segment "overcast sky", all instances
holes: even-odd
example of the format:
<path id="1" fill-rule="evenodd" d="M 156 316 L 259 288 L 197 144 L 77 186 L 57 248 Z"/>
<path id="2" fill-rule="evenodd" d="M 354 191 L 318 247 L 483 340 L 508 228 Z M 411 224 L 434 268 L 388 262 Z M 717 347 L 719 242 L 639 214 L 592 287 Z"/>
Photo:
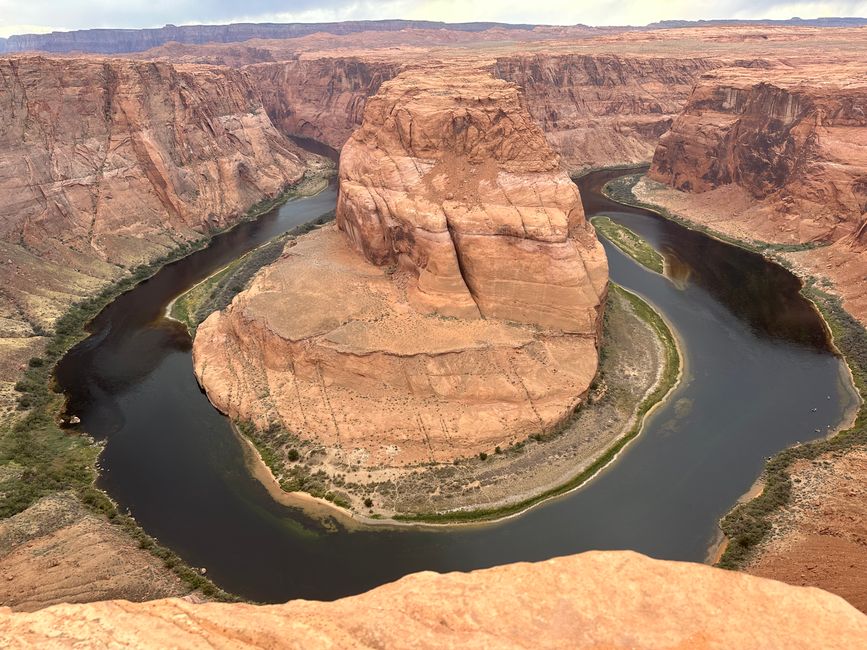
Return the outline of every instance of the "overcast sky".
<path id="1" fill-rule="evenodd" d="M 867 15 L 867 0 L 850 1 L 695 0 L 390 0 L 60 0 L 0 0 L 0 37 L 13 34 L 100 27 L 157 27 L 168 23 L 179 24 L 246 22 L 310 22 L 394 18 L 439 20 L 451 22 L 480 21 L 551 24 L 638 25 L 664 19 L 692 19 L 737 18 L 744 19 Z"/>

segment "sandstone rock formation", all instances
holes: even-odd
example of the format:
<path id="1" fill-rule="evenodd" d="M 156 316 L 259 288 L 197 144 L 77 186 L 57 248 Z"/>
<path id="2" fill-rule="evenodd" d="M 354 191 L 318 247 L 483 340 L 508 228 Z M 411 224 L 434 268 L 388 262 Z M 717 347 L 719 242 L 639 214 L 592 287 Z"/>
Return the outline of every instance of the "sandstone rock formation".
<path id="1" fill-rule="evenodd" d="M 340 148 L 361 123 L 367 98 L 377 93 L 382 82 L 395 76 L 402 65 L 400 61 L 380 61 L 351 56 L 335 57 L 298 58 L 290 61 L 247 66 L 245 69 L 262 95 L 264 105 L 274 124 L 285 133 L 316 139 L 336 149 Z"/>
<path id="2" fill-rule="evenodd" d="M 446 461 L 503 446 L 559 425 L 579 403 L 594 376 L 597 364 L 596 341 L 607 282 L 605 254 L 584 216 L 577 189 L 558 167 L 557 159 L 520 103 L 517 88 L 472 68 L 461 72 L 428 66 L 404 73 L 385 84 L 365 109 L 365 123 L 344 148 L 341 159 L 338 225 L 307 236 L 286 250 L 284 258 L 259 275 L 225 312 L 211 315 L 198 329 L 194 350 L 195 372 L 213 402 L 232 417 L 254 421 L 261 429 L 276 424 L 337 451 L 345 463 L 372 465 Z"/>
<path id="3" fill-rule="evenodd" d="M 598 308 L 608 279 L 604 252 L 586 222 L 577 188 L 559 168 L 557 159 L 546 143 L 542 132 L 522 107 L 516 87 L 472 69 L 458 70 L 446 66 L 409 71 L 384 85 L 381 92 L 367 103 L 364 123 L 342 150 L 340 169 L 340 192 L 337 211 L 338 224 L 354 247 L 375 265 L 394 265 L 418 278 L 408 286 L 410 303 L 420 311 L 449 316 L 499 318 L 584 334 L 594 334 L 599 320 Z"/>
<path id="4" fill-rule="evenodd" d="M 709 57 L 687 56 L 680 58 L 594 54 L 539 54 L 498 57 L 494 66 L 496 76 L 519 85 L 522 89 L 532 116 L 544 131 L 552 147 L 562 156 L 565 166 L 571 170 L 621 163 L 642 163 L 651 159 L 659 137 L 669 129 L 673 119 L 685 105 L 696 79 L 703 73 L 724 64 L 719 60 Z"/>
<path id="5" fill-rule="evenodd" d="M 614 163 L 638 163 L 650 160 L 657 142 L 686 102 L 697 78 L 703 73 L 726 64 L 717 58 L 692 55 L 680 58 L 627 55 L 577 54 L 545 54 L 509 54 L 495 57 L 490 63 L 480 56 L 478 66 L 488 68 L 494 76 L 520 85 L 529 113 L 545 133 L 552 147 L 561 155 L 564 167 L 572 171 Z M 291 56 L 292 60 L 257 64 L 246 68 L 263 93 L 263 101 L 274 123 L 286 133 L 316 138 L 339 150 L 361 122 L 366 100 L 377 92 L 380 85 L 425 55 L 421 51 L 346 54 L 316 53 Z M 276 42 L 262 47 L 278 56 L 289 56 Z M 211 57 L 233 58 L 231 53 L 220 47 Z M 201 48 L 200 60 L 209 50 Z M 166 57 L 165 50 L 153 53 Z"/>
<path id="6" fill-rule="evenodd" d="M 829 278 L 850 312 L 867 324 L 867 114 L 867 68 L 860 64 L 819 65 L 783 70 L 726 69 L 706 74 L 697 86 L 683 113 L 660 141 L 649 176 L 686 193 L 678 197 L 644 188 L 647 196 L 688 217 L 740 238 L 789 245 L 814 244 L 822 247 L 789 254 L 790 262 L 804 274 Z"/>
<path id="7" fill-rule="evenodd" d="M 655 560 L 630 552 L 593 552 L 531 564 L 515 564 L 464 574 L 417 573 L 364 594 L 331 602 L 292 601 L 284 605 L 194 604 L 176 599 L 137 604 L 115 601 L 78 605 L 58 605 L 38 612 L 13 614 L 0 609 L 0 640 L 6 648 L 61 647 L 308 648 L 502 648 L 651 649 L 805 648 L 852 649 L 867 645 L 867 617 L 838 597 L 816 589 L 789 586 L 782 583 L 693 564 Z"/>
<path id="8" fill-rule="evenodd" d="M 253 204 L 274 195 L 303 174 L 306 156 L 273 127 L 247 74 L 239 71 L 206 67 L 94 59 L 55 59 L 28 56 L 0 59 L 0 197 L 0 343 L 2 362 L 22 363 L 37 351 L 39 335 L 73 302 L 92 293 L 128 269 L 235 221 Z"/>
<path id="9" fill-rule="evenodd" d="M 822 67 L 787 70 L 766 70 L 728 69 L 704 75 L 669 133 L 662 138 L 655 153 L 650 177 L 687 192 L 703 192 L 732 183 L 761 203 L 751 225 L 755 235 L 765 240 L 786 242 L 833 241 L 850 234 L 861 239 L 867 226 L 867 113 L 867 67 L 841 66 L 832 70 Z"/>
<path id="10" fill-rule="evenodd" d="M 0 520 L 0 605 L 9 606 L 18 611 L 31 611 L 60 603 L 89 602 L 95 600 L 118 599 L 137 601 L 187 595 L 192 590 L 164 566 L 163 561 L 143 548 L 120 527 L 89 510 L 71 493 L 61 493 L 42 498 L 30 508 L 8 519 Z"/>

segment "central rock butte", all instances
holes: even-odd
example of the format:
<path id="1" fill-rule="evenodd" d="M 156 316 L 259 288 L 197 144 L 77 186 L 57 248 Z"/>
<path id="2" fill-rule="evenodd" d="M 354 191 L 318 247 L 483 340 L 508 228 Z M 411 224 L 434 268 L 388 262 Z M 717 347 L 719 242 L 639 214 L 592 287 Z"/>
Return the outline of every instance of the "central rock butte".
<path id="1" fill-rule="evenodd" d="M 337 223 L 290 243 L 280 260 L 259 274 L 225 311 L 213 314 L 199 328 L 194 347 L 195 372 L 214 404 L 233 418 L 252 421 L 260 428 L 280 426 L 304 439 L 320 441 L 354 465 L 402 465 L 421 462 L 443 462 L 504 446 L 560 425 L 580 403 L 596 373 L 598 336 L 608 277 L 604 252 L 584 216 L 577 188 L 559 166 L 559 160 L 523 105 L 517 87 L 479 70 L 428 66 L 405 71 L 385 84 L 367 104 L 363 124 L 342 149 Z"/>

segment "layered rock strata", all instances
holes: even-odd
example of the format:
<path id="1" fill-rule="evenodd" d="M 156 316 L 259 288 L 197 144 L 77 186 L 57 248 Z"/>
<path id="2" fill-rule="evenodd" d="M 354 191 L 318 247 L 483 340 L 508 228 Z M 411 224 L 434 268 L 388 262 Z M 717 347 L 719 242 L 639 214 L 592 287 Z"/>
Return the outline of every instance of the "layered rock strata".
<path id="1" fill-rule="evenodd" d="M 585 219 L 577 189 L 559 169 L 557 159 L 521 105 L 516 87 L 476 70 L 455 71 L 432 67 L 405 73 L 386 83 L 366 107 L 364 125 L 343 148 L 337 223 L 292 243 L 281 260 L 261 273 L 225 312 L 213 314 L 199 327 L 194 347 L 194 369 L 212 401 L 230 416 L 252 421 L 262 428 L 276 425 L 340 451 L 345 462 L 373 465 L 444 461 L 493 449 L 558 426 L 580 402 L 597 370 L 597 333 L 607 284 L 605 253 Z"/>
<path id="2" fill-rule="evenodd" d="M 428 30 L 481 33 L 491 30 L 499 34 L 514 32 L 533 32 L 535 26 L 488 22 L 457 23 L 389 19 L 383 20 L 348 21 L 325 23 L 236 23 L 220 25 L 167 25 L 157 28 L 135 29 L 89 29 L 51 32 L 47 34 L 26 34 L 0 38 L 0 52 L 41 51 L 63 53 L 73 52 L 110 53 L 122 53 L 137 52 L 168 43 L 196 44 L 241 42 L 253 39 L 291 39 L 319 33 L 339 35 L 370 31 L 381 32 Z M 585 26 L 578 26 L 578 32 L 594 30 Z"/>
<path id="3" fill-rule="evenodd" d="M 488 68 L 495 77 L 520 85 L 529 113 L 545 133 L 551 146 L 561 155 L 563 166 L 571 171 L 615 163 L 636 163 L 650 161 L 657 141 L 687 101 L 695 81 L 702 73 L 724 65 L 723 60 L 692 55 L 680 58 L 620 55 L 539 53 L 497 56 L 490 62 L 479 56 L 478 66 Z M 422 52 L 412 51 L 391 53 L 293 56 L 293 60 L 250 65 L 246 69 L 262 91 L 266 107 L 275 124 L 287 133 L 316 138 L 339 150 L 361 122 L 366 100 L 377 92 L 380 85 L 423 56 Z M 437 57 L 447 53 L 431 52 Z"/>
<path id="4" fill-rule="evenodd" d="M 236 70 L 116 60 L 13 57 L 0 60 L 0 196 L 0 360 L 0 364 L 19 365 L 38 351 L 38 337 L 71 303 L 93 293 L 126 270 L 236 221 L 252 204 L 275 195 L 305 172 L 305 156 L 273 126 L 248 75 Z"/>
<path id="5" fill-rule="evenodd" d="M 499 57 L 494 65 L 495 76 L 520 85 L 530 113 L 545 133 L 552 147 L 562 156 L 565 166 L 571 170 L 621 163 L 641 163 L 651 159 L 659 137 L 669 129 L 673 120 L 684 106 L 697 79 L 703 73 L 723 65 L 719 59 L 688 56 L 679 58 L 593 54 L 575 54 L 557 55 L 545 53 Z"/>
<path id="6" fill-rule="evenodd" d="M 341 157 L 338 224 L 354 247 L 375 265 L 395 265 L 416 278 L 408 287 L 409 300 L 417 310 L 446 316 L 499 318 L 584 334 L 594 334 L 599 321 L 598 308 L 607 280 L 606 258 L 591 228 L 587 226 L 577 188 L 559 168 L 558 160 L 522 104 L 516 86 L 493 79 L 484 72 L 447 67 L 410 71 L 383 86 L 382 92 L 367 103 L 364 124 L 344 147 Z"/>
<path id="7" fill-rule="evenodd" d="M 438 648 L 642 648 L 649 649 L 690 648 L 696 650 L 732 648 L 855 648 L 867 645 L 867 617 L 838 597 L 817 589 L 796 587 L 769 580 L 693 564 L 655 560 L 630 552 L 591 552 L 533 564 L 521 563 L 463 574 L 417 573 L 364 594 L 331 602 L 293 601 L 283 605 L 195 604 L 176 599 L 137 604 L 115 601 L 78 605 L 58 605 L 33 613 L 16 613 L 0 610 L 0 639 L 5 647 L 114 647 L 257 648 L 265 647 L 308 648 L 389 647 Z"/>
<path id="8" fill-rule="evenodd" d="M 285 133 L 315 139 L 338 150 L 361 124 L 366 100 L 377 93 L 381 84 L 396 75 L 402 66 L 399 59 L 393 62 L 369 60 L 359 57 L 342 57 L 300 58 L 291 61 L 253 65 L 245 68 L 262 95 L 264 104 L 274 124 Z"/>
<path id="9" fill-rule="evenodd" d="M 781 71 L 722 70 L 703 77 L 671 129 L 660 141 L 649 176 L 683 191 L 698 193 L 735 184 L 758 202 L 750 226 L 757 238 L 786 243 L 833 241 L 849 235 L 863 240 L 867 221 L 867 67 L 842 65 L 832 70 L 820 67 Z"/>
<path id="10" fill-rule="evenodd" d="M 680 214 L 740 238 L 786 245 L 793 251 L 786 256 L 803 274 L 827 278 L 844 299 L 846 308 L 863 322 L 867 322 L 867 115 L 867 71 L 862 64 L 840 65 L 833 69 L 823 65 L 783 71 L 722 70 L 703 76 L 683 113 L 659 143 L 649 177 L 683 192 L 678 197 L 647 186 L 638 188 L 650 200 L 665 204 Z"/>

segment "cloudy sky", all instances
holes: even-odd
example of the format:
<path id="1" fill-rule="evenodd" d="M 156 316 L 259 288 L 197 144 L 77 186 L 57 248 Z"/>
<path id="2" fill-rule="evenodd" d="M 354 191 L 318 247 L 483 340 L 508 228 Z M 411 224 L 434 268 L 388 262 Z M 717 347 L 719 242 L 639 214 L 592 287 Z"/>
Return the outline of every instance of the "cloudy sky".
<path id="1" fill-rule="evenodd" d="M 0 37 L 13 34 L 100 27 L 157 27 L 168 23 L 179 24 L 246 22 L 312 22 L 391 18 L 442 20 L 451 22 L 478 21 L 522 22 L 546 24 L 639 25 L 663 19 L 775 18 L 867 15 L 867 0 L 850 1 L 696 0 L 480 0 L 63 0 L 0 0 Z"/>

